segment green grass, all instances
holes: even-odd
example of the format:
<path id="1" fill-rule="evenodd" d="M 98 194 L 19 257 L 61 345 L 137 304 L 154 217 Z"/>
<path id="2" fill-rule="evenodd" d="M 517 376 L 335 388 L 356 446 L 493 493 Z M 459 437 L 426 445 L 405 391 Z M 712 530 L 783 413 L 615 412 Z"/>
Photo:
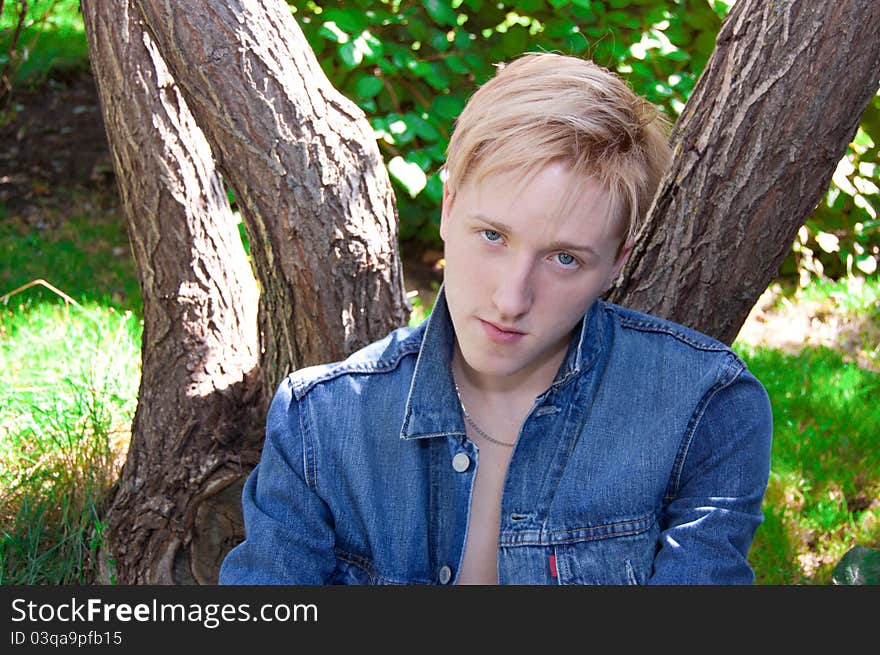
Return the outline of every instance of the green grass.
<path id="1" fill-rule="evenodd" d="M 106 499 L 120 469 L 120 455 L 126 452 L 139 381 L 141 321 L 133 314 L 91 303 L 81 306 L 56 302 L 28 302 L 26 298 L 0 310 L 0 405 L 0 512 L 3 528 L 0 537 L 0 584 L 87 584 L 94 581 L 96 562 L 93 555 L 100 542 Z"/>
<path id="2" fill-rule="evenodd" d="M 117 209 L 96 197 L 66 193 L 64 198 L 40 207 L 39 219 L 26 219 L 0 205 L 0 296 L 38 278 L 48 280 L 76 303 L 64 303 L 54 292 L 35 285 L 13 295 L 0 308 L 0 500 L 3 530 L 0 542 L 0 584 L 94 583 L 95 553 L 100 541 L 106 502 L 127 445 L 140 375 L 141 303 L 126 235 Z M 736 348 L 769 391 L 774 412 L 774 437 L 771 479 L 764 505 L 765 521 L 758 530 L 750 557 L 759 584 L 824 584 L 830 581 L 831 568 L 853 545 L 880 546 L 880 413 L 875 399 L 880 391 L 880 374 L 867 371 L 832 349 L 808 348 L 798 355 L 737 344 Z M 877 280 L 859 286 L 854 282 L 808 288 L 785 302 L 833 301 L 835 312 L 872 316 Z M 431 311 L 416 297 L 412 322 L 419 322 Z"/>
<path id="3" fill-rule="evenodd" d="M 100 542 L 107 496 L 127 449 L 140 375 L 141 302 L 127 237 L 117 209 L 100 196 L 67 193 L 44 201 L 28 220 L 0 204 L 0 299 L 0 356 L 0 518 L 0 584 L 46 584 L 89 583 L 95 581 L 95 551 Z M 68 303 L 40 284 L 11 293 L 37 279 L 44 279 L 73 300 Z"/>
<path id="4" fill-rule="evenodd" d="M 770 481 L 764 504 L 765 522 L 758 530 L 750 557 L 760 584 L 828 584 L 833 566 L 847 550 L 857 545 L 880 547 L 880 450 L 877 443 L 880 432 L 880 419 L 876 399 L 880 393 L 880 374 L 859 368 L 856 364 L 845 361 L 841 353 L 825 348 L 806 348 L 797 356 L 774 350 L 737 345 L 736 349 L 744 357 L 750 369 L 764 384 L 770 397 L 774 415 L 774 435 Z"/>
<path id="5" fill-rule="evenodd" d="M 41 208 L 41 218 L 37 222 L 9 219 L 0 222 L 0 260 L 5 264 L 0 270 L 0 297 L 36 279 L 44 279 L 79 302 L 91 302 L 142 315 L 141 298 L 134 272 L 127 233 L 115 208 L 102 207 L 101 203 L 81 194 L 68 194 L 67 202 L 61 207 L 48 204 Z M 53 292 L 43 288 L 27 290 L 26 303 L 54 302 L 57 298 Z M 0 215 L 8 212 L 0 204 Z"/>
<path id="6" fill-rule="evenodd" d="M 88 70 L 88 49 L 78 0 L 43 0 L 39 2 L 30 2 L 26 21 L 18 40 L 19 57 L 13 84 L 38 84 L 52 76 Z M 5 66 L 10 56 L 10 44 L 18 13 L 17 2 L 6 1 L 0 21 L 0 70 Z"/>

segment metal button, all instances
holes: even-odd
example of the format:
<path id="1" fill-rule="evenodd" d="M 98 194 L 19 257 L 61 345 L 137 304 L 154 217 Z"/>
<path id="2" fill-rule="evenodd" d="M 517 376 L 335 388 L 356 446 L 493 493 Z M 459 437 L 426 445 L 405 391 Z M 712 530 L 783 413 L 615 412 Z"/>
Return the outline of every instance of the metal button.
<path id="1" fill-rule="evenodd" d="M 469 468 L 470 462 L 470 458 L 466 453 L 460 452 L 453 457 L 452 461 L 452 465 L 455 471 L 460 472 L 464 472 Z"/>
<path id="2" fill-rule="evenodd" d="M 439 573 L 439 580 L 441 584 L 448 584 L 452 576 L 452 572 L 449 566 L 441 566 Z"/>

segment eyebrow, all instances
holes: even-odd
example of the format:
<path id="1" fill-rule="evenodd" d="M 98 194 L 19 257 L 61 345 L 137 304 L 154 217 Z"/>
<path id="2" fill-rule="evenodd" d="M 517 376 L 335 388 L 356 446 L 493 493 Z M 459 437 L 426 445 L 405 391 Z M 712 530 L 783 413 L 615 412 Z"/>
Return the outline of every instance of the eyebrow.
<path id="1" fill-rule="evenodd" d="M 553 242 L 548 247 L 549 250 L 567 250 L 585 253 L 598 257 L 598 254 L 592 247 L 584 245 L 578 245 L 562 242 Z M 473 213 L 468 215 L 469 219 L 478 221 L 489 225 L 499 231 L 504 232 L 509 234 L 513 231 L 511 227 L 505 223 L 494 220 L 485 215 L 478 213 Z"/>

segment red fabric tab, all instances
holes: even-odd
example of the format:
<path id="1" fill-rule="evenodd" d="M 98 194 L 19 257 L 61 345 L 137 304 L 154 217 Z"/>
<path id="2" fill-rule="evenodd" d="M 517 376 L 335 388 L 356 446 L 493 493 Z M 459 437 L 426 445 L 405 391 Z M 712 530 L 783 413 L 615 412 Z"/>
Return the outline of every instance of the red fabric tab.
<path id="1" fill-rule="evenodd" d="M 551 577 L 555 578 L 558 577 L 556 562 L 556 558 L 554 554 L 549 555 L 549 563 L 550 567 Z"/>

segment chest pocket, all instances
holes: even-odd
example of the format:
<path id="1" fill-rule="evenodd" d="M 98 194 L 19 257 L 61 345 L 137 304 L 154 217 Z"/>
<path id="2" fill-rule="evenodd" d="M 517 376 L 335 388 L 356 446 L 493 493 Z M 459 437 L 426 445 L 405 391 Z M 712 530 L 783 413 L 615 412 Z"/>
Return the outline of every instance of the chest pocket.
<path id="1" fill-rule="evenodd" d="M 655 515 L 651 514 L 638 518 L 614 522 L 592 527 L 568 531 L 571 538 L 554 546 L 559 584 L 622 585 L 644 584 L 651 575 L 658 542 L 659 528 Z"/>

